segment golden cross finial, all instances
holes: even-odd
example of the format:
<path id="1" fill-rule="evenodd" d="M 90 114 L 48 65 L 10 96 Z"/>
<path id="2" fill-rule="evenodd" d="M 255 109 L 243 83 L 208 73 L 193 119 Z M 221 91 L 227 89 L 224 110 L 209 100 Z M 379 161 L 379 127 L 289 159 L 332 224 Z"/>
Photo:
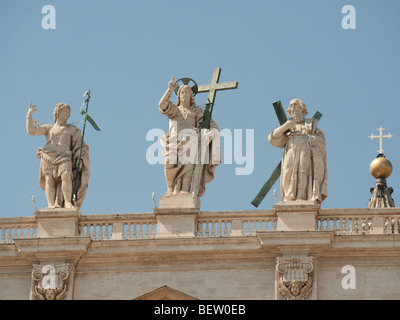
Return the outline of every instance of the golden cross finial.
<path id="1" fill-rule="evenodd" d="M 380 131 L 380 135 L 376 136 L 375 136 L 372 134 L 368 137 L 372 140 L 376 138 L 379 138 L 379 146 L 380 146 L 379 150 L 376 150 L 380 153 L 383 153 L 384 150 L 382 148 L 382 142 L 383 138 L 386 138 L 391 139 L 393 137 L 390 133 L 387 135 L 382 135 L 383 130 L 384 130 L 381 125 L 377 130 Z"/>

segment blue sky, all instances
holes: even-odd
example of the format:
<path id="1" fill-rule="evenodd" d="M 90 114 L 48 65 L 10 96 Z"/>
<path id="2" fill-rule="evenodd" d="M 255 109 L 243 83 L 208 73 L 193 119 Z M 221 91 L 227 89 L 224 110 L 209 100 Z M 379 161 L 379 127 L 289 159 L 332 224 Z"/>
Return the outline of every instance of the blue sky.
<path id="1" fill-rule="evenodd" d="M 25 127 L 25 115 L 31 101 L 39 107 L 33 119 L 52 124 L 54 105 L 59 102 L 67 102 L 72 108 L 70 122 L 82 121 L 79 111 L 85 90 L 92 90 L 89 112 L 102 130 L 98 132 L 88 125 L 84 139 L 90 148 L 91 174 L 87 196 L 81 209 L 83 214 L 151 212 L 153 207 L 152 192 L 159 198 L 166 190 L 162 164 L 151 165 L 146 160 L 146 151 L 154 143 L 146 140 L 146 133 L 155 128 L 167 131 L 168 119 L 158 111 L 158 101 L 165 91 L 171 76 L 192 78 L 199 84 L 209 84 L 214 67 L 222 68 L 220 82 L 239 81 L 238 89 L 217 93 L 213 116 L 221 129 L 235 130 L 254 130 L 254 169 L 249 175 L 235 175 L 235 169 L 245 165 L 236 163 L 220 165 L 216 170 L 215 180 L 208 184 L 201 205 L 201 210 L 255 210 L 251 202 L 280 160 L 283 152 L 268 143 L 267 134 L 279 125 L 271 103 L 281 99 L 285 109 L 292 98 L 299 98 L 306 102 L 310 116 L 317 110 L 324 114 L 319 124 L 326 137 L 328 162 L 328 196 L 321 208 L 366 208 L 375 179 L 369 174 L 369 164 L 376 157 L 379 143 L 368 138 L 380 125 L 394 136 L 383 144 L 386 157 L 393 163 L 393 172 L 387 184 L 394 188 L 393 198 L 396 204 L 400 190 L 400 128 L 399 124 L 400 54 L 400 4 L 397 0 L 331 1 L 295 0 L 273 1 L 260 0 L 238 1 L 229 0 L 209 1 L 54 1 L 5 1 L 0 2 L 0 35 L 1 45 L 0 102 L 3 120 L 0 129 L 2 156 L 0 160 L 1 179 L 0 183 L 1 217 L 33 216 L 31 197 L 35 195 L 37 208 L 47 207 L 45 195 L 38 185 L 39 161 L 36 157 L 36 149 L 45 145 L 44 136 L 28 136 Z M 356 10 L 356 30 L 342 29 L 342 8 L 352 4 Z M 51 4 L 56 10 L 56 30 L 42 29 L 42 8 Z M 257 209 L 272 209 L 274 200 L 272 190 Z M 205 103 L 207 94 L 196 95 L 197 105 Z M 279 181 L 273 188 L 279 193 Z M 246 143 L 243 138 L 243 155 Z"/>

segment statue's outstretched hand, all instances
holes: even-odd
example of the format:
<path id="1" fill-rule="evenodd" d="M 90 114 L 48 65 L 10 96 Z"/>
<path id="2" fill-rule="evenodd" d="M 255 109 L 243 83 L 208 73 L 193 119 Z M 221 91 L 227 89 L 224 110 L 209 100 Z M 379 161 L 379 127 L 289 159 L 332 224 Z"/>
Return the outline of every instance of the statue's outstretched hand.
<path id="1" fill-rule="evenodd" d="M 32 101 L 29 106 L 28 112 L 28 116 L 31 116 L 33 112 L 36 112 L 37 110 L 37 109 L 36 105 L 32 105 Z"/>
<path id="2" fill-rule="evenodd" d="M 176 89 L 177 85 L 175 82 L 174 77 L 173 75 L 169 83 L 168 82 L 168 86 L 169 90 L 174 91 Z"/>

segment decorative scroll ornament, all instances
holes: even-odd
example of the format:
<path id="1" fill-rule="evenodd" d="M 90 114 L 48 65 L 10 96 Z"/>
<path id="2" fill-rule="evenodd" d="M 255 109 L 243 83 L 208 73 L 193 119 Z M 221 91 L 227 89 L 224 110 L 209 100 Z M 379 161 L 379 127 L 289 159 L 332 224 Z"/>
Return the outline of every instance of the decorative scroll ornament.
<path id="1" fill-rule="evenodd" d="M 312 272 L 314 267 L 313 264 L 313 257 L 299 258 L 286 258 L 278 257 L 277 260 L 276 269 L 278 273 L 278 292 L 287 300 L 306 300 L 312 292 Z"/>
<path id="2" fill-rule="evenodd" d="M 34 281 L 33 295 L 35 300 L 62 300 L 65 298 L 67 291 L 67 281 L 69 274 L 69 264 L 64 264 L 60 265 L 33 265 L 32 277 Z"/>

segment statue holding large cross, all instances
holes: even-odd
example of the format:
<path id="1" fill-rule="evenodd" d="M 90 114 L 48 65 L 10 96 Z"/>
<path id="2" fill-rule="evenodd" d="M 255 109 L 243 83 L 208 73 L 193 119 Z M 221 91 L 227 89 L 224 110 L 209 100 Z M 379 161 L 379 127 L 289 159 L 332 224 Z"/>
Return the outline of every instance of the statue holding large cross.
<path id="1" fill-rule="evenodd" d="M 270 132 L 268 136 L 268 141 L 274 146 L 284 149 L 282 160 L 274 171 L 269 179 L 252 202 L 257 207 L 280 175 L 281 176 L 280 191 L 280 201 L 314 201 L 320 204 L 327 196 L 327 169 L 326 146 L 325 138 L 323 132 L 317 127 L 318 121 L 322 115 L 318 112 L 310 119 L 304 118 L 308 113 L 305 103 L 299 99 L 292 99 L 286 113 L 291 117 L 287 120 L 280 102 L 274 103 L 274 107 L 279 119 L 281 126 Z"/>
<path id="2" fill-rule="evenodd" d="M 237 88 L 237 82 L 227 83 L 218 83 L 221 68 L 215 68 L 211 84 L 199 86 L 191 79 L 185 78 L 176 81 L 173 76 L 169 83 L 167 90 L 159 101 L 159 111 L 170 119 L 169 132 L 160 140 L 164 148 L 164 170 L 167 186 L 166 195 L 189 194 L 200 197 L 205 193 L 205 184 L 213 180 L 216 166 L 220 163 L 220 138 L 218 126 L 212 118 L 212 112 L 216 91 Z M 196 105 L 195 95 L 200 92 L 210 92 L 204 110 Z M 177 95 L 177 101 L 174 105 L 170 100 L 174 90 Z M 180 80 L 184 85 L 178 86 Z M 188 85 L 192 80 L 193 86 Z"/>

